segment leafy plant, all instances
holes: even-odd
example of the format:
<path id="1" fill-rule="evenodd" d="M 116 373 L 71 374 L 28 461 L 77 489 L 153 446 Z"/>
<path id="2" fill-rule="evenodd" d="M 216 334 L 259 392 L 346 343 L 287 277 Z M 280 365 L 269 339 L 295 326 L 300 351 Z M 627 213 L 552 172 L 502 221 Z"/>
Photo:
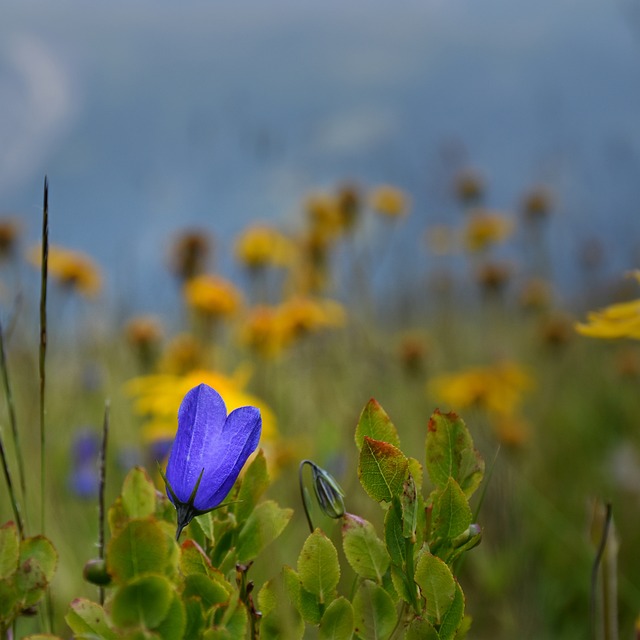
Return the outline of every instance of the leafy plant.
<path id="1" fill-rule="evenodd" d="M 371 523 L 346 511 L 339 516 L 342 521 L 342 547 L 344 555 L 356 578 L 349 597 L 338 592 L 342 570 L 336 546 L 319 528 L 309 535 L 299 555 L 296 569 L 284 567 L 281 582 L 272 579 L 260 591 L 258 601 L 264 617 L 261 624 L 262 638 L 282 637 L 303 638 L 306 625 L 317 626 L 320 638 L 378 640 L 393 638 L 444 640 L 462 639 L 469 628 L 470 620 L 465 614 L 464 593 L 454 574 L 457 560 L 480 541 L 481 529 L 473 520 L 469 500 L 483 478 L 484 464 L 463 421 L 456 414 L 435 412 L 430 419 L 426 439 L 425 464 L 432 488 L 426 499 L 423 495 L 423 466 L 417 459 L 407 457 L 401 450 L 398 432 L 387 414 L 374 399 L 363 410 L 354 436 L 359 453 L 358 475 L 364 491 L 384 509 L 384 532 L 379 536 Z M 281 596 L 284 591 L 292 607 Z M 313 481 L 322 476 L 316 472 Z"/>

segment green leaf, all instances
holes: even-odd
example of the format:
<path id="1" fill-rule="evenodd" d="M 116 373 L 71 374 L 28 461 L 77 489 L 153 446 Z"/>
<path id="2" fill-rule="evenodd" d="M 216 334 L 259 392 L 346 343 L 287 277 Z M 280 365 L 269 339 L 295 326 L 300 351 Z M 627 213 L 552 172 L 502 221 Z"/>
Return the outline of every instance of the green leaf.
<path id="1" fill-rule="evenodd" d="M 443 616 L 439 631 L 440 640 L 453 640 L 464 616 L 465 602 L 464 595 L 459 584 L 456 581 L 456 588 L 452 604 Z"/>
<path id="2" fill-rule="evenodd" d="M 125 628 L 142 625 L 147 629 L 154 629 L 165 619 L 172 603 L 174 594 L 171 583 L 164 577 L 159 575 L 149 575 L 136 578 L 116 590 L 111 605 L 111 613 L 113 621 L 117 626 Z"/>
<path id="3" fill-rule="evenodd" d="M 17 613 L 17 611 L 22 599 L 20 594 L 18 594 L 12 580 L 4 579 L 6 580 L 0 580 L 0 622 L 13 620 Z"/>
<path id="4" fill-rule="evenodd" d="M 368 580 L 364 580 L 360 586 L 354 598 L 353 603 L 356 636 L 365 640 L 384 640 L 389 639 L 394 630 L 397 622 L 397 612 L 393 601 L 389 595 L 383 588 Z"/>
<path id="5" fill-rule="evenodd" d="M 365 436 L 376 440 L 388 443 L 400 449 L 400 439 L 396 428 L 382 407 L 373 397 L 364 408 L 360 416 L 355 435 L 355 441 L 359 450 L 361 451 Z"/>
<path id="6" fill-rule="evenodd" d="M 0 527 L 0 579 L 8 578 L 17 570 L 19 561 L 19 553 L 20 543 L 18 531 L 14 522 L 9 522 Z"/>
<path id="7" fill-rule="evenodd" d="M 402 452 L 394 446 L 385 442 L 374 440 L 365 435 L 359 458 L 358 473 L 362 486 L 370 497 L 379 502 L 385 501 L 390 502 L 393 497 L 401 494 L 408 470 L 408 461 Z"/>
<path id="8" fill-rule="evenodd" d="M 93 638 L 100 638 L 106 640 L 114 640 L 118 637 L 115 631 L 111 627 L 110 622 L 105 612 L 101 606 L 88 600 L 83 598 L 72 600 L 69 610 L 65 616 L 65 620 L 78 640 Z"/>
<path id="9" fill-rule="evenodd" d="M 319 628 L 319 640 L 350 640 L 354 632 L 354 614 L 352 604 L 345 598 L 341 596 L 330 603 L 322 617 Z"/>
<path id="10" fill-rule="evenodd" d="M 453 602 L 456 588 L 455 580 L 449 568 L 444 561 L 428 552 L 424 552 L 418 559 L 415 572 L 415 581 L 419 586 L 426 601 L 426 611 L 427 617 L 432 624 L 439 625 Z"/>
<path id="11" fill-rule="evenodd" d="M 186 619 L 185 624 L 184 638 L 200 638 L 205 625 L 205 612 L 203 607 L 201 598 L 194 596 L 188 597 L 183 595 L 183 601 Z"/>
<path id="12" fill-rule="evenodd" d="M 403 534 L 404 538 L 411 538 L 414 542 L 418 523 L 419 511 L 418 491 L 412 475 L 408 472 L 407 477 L 403 485 L 403 489 L 400 500 L 402 510 Z"/>
<path id="13" fill-rule="evenodd" d="M 260 640 L 280 640 L 284 638 L 287 640 L 302 640 L 304 636 L 305 628 L 304 622 L 299 612 L 295 609 L 291 609 L 284 613 L 280 611 L 272 611 L 268 614 L 264 615 L 260 623 Z"/>
<path id="14" fill-rule="evenodd" d="M 320 529 L 316 529 L 306 540 L 298 558 L 298 573 L 303 586 L 306 590 L 315 595 L 320 603 L 324 603 L 332 594 L 338 583 L 340 576 L 340 570 L 337 552 L 333 544 Z"/>
<path id="15" fill-rule="evenodd" d="M 448 541 L 465 532 L 471 523 L 472 519 L 472 513 L 464 493 L 454 478 L 450 477 L 444 488 L 435 496 L 432 520 L 432 537 Z"/>
<path id="16" fill-rule="evenodd" d="M 409 625 L 405 631 L 404 640 L 440 640 L 440 637 L 438 633 L 431 623 L 427 619 L 415 618 Z"/>
<path id="17" fill-rule="evenodd" d="M 288 523 L 293 513 L 291 508 L 281 508 L 275 501 L 268 500 L 257 506 L 246 521 L 238 536 L 237 551 L 237 561 L 245 564 L 257 557 L 264 549 L 268 545 L 280 535 Z"/>
<path id="18" fill-rule="evenodd" d="M 408 463 L 409 471 L 413 478 L 416 486 L 418 494 L 420 494 L 422 489 L 423 483 L 423 469 L 421 463 L 416 459 L 412 457 L 408 457 Z"/>
<path id="19" fill-rule="evenodd" d="M 29 559 L 36 561 L 45 576 L 47 583 L 51 581 L 55 573 L 58 560 L 58 555 L 52 543 L 46 537 L 38 535 L 33 537 L 23 540 L 20 546 L 19 562 L 22 564 Z"/>
<path id="20" fill-rule="evenodd" d="M 172 599 L 167 612 L 161 623 L 153 629 L 163 640 L 180 640 L 185 637 L 186 621 L 185 607 L 175 590 L 172 595 Z"/>
<path id="21" fill-rule="evenodd" d="M 216 581 L 205 575 L 191 574 L 184 577 L 184 584 L 183 595 L 186 597 L 195 596 L 200 598 L 205 609 L 208 610 L 215 606 L 226 604 L 229 600 L 229 593 L 221 583 Z"/>
<path id="22" fill-rule="evenodd" d="M 48 583 L 45 573 L 35 558 L 28 558 L 20 564 L 14 578 L 16 588 L 21 597 L 23 607 L 31 606 L 37 603 L 43 596 L 47 587 Z"/>
<path id="23" fill-rule="evenodd" d="M 122 506 L 130 518 L 144 518 L 154 514 L 156 506 L 156 492 L 155 487 L 145 469 L 138 467 L 134 467 L 127 475 L 124 481 L 121 495 L 122 501 Z"/>
<path id="24" fill-rule="evenodd" d="M 169 559 L 169 544 L 174 541 L 169 540 L 159 525 L 152 520 L 131 520 L 111 541 L 108 547 L 107 560 L 108 573 L 113 576 L 115 581 L 123 583 L 134 577 L 147 573 L 164 573 Z"/>
<path id="25" fill-rule="evenodd" d="M 319 601 L 316 596 L 308 591 L 303 587 L 298 574 L 291 567 L 285 566 L 283 569 L 283 577 L 286 591 L 289 599 L 305 621 L 310 624 L 316 625 L 320 623 L 322 614 Z"/>
<path id="26" fill-rule="evenodd" d="M 203 549 L 193 540 L 188 539 L 181 545 L 180 564 L 180 570 L 183 575 L 197 574 L 210 576 L 214 569 L 209 559 Z"/>
<path id="27" fill-rule="evenodd" d="M 123 505 L 122 497 L 119 495 L 108 510 L 107 515 L 110 530 L 112 537 L 124 528 L 130 519 Z"/>
<path id="28" fill-rule="evenodd" d="M 365 520 L 351 514 L 345 514 L 342 529 L 344 553 L 353 570 L 361 577 L 371 579 L 381 584 L 382 578 L 387 570 L 390 562 L 390 558 L 383 542 L 378 537 L 372 524 Z"/>
<path id="29" fill-rule="evenodd" d="M 245 470 L 237 497 L 238 502 L 235 505 L 235 514 L 237 519 L 240 523 L 247 519 L 256 507 L 258 501 L 269 485 L 269 479 L 265 457 L 261 448 L 252 462 Z"/>
<path id="30" fill-rule="evenodd" d="M 405 602 L 411 605 L 417 601 L 417 588 L 414 581 L 412 579 L 410 584 L 409 584 L 404 570 L 392 564 L 390 572 L 391 580 L 393 587 L 397 593 L 398 597 L 402 598 Z"/>
<path id="31" fill-rule="evenodd" d="M 258 606 L 261 613 L 265 616 L 277 608 L 279 595 L 274 579 L 269 579 L 260 589 L 257 598 Z"/>
<path id="32" fill-rule="evenodd" d="M 51 634 L 42 634 L 38 633 L 36 634 L 32 634 L 28 636 L 24 636 L 21 640 L 64 640 L 58 636 Z"/>
<path id="33" fill-rule="evenodd" d="M 214 533 L 214 519 L 213 512 L 208 512 L 194 518 L 193 523 L 198 527 L 199 527 L 204 537 L 205 538 L 210 541 L 214 541 L 215 538 Z"/>
<path id="34" fill-rule="evenodd" d="M 470 497 L 480 484 L 484 471 L 484 462 L 478 452 L 474 448 L 471 436 L 463 420 L 454 413 L 442 414 L 436 410 L 429 421 L 426 443 L 426 462 L 427 470 L 432 481 L 440 489 L 446 487 L 449 477 L 453 477 L 458 483 L 466 496 Z"/>
<path id="35" fill-rule="evenodd" d="M 404 568 L 406 561 L 406 541 L 403 535 L 403 526 L 399 501 L 395 500 L 386 512 L 384 523 L 384 535 L 387 551 L 391 559 L 392 563 L 401 568 Z"/>

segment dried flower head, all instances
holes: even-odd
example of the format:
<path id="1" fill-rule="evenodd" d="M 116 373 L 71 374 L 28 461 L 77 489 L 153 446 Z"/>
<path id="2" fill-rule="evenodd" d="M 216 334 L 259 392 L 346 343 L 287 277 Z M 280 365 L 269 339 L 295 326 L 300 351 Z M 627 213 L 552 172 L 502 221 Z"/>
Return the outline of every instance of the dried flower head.
<path id="1" fill-rule="evenodd" d="M 170 265 L 172 270 L 179 280 L 184 281 L 188 280 L 204 272 L 211 252 L 211 241 L 209 235 L 205 232 L 201 230 L 188 230 L 178 234 L 172 244 L 170 252 Z"/>

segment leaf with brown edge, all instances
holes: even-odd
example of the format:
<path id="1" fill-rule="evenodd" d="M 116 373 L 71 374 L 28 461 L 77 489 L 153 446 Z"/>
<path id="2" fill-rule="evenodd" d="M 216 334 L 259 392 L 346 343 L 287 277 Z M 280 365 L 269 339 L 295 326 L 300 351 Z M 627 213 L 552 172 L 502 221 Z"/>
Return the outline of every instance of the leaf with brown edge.
<path id="1" fill-rule="evenodd" d="M 361 450 L 365 436 L 391 444 L 396 447 L 400 448 L 400 439 L 396 428 L 387 414 L 379 403 L 373 398 L 371 398 L 361 413 L 355 434 L 355 441 L 359 450 Z"/>
<path id="2" fill-rule="evenodd" d="M 443 489 L 447 484 L 450 477 L 454 478 L 461 488 L 468 499 L 481 483 L 484 472 L 484 462 L 474 447 L 472 438 L 463 420 L 454 412 L 443 414 L 437 409 L 431 417 L 429 421 L 426 443 L 426 466 L 430 479 L 439 489 Z"/>
<path id="3" fill-rule="evenodd" d="M 401 496 L 408 471 L 408 460 L 399 449 L 391 444 L 373 439 L 365 435 L 360 453 L 358 469 L 358 475 L 362 486 L 370 497 L 379 502 L 390 502 L 394 496 Z"/>

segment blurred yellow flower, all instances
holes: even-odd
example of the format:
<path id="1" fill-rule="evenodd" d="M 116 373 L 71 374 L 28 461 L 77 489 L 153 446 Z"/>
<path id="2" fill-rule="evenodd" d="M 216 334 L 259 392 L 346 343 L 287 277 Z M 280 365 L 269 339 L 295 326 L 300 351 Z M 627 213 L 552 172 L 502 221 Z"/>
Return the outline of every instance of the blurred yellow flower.
<path id="1" fill-rule="evenodd" d="M 372 208 L 379 213 L 392 218 L 403 216 L 408 213 L 410 204 L 408 196 L 399 188 L 388 185 L 382 185 L 374 188 L 370 195 L 370 203 Z"/>
<path id="2" fill-rule="evenodd" d="M 614 304 L 598 311 L 587 313 L 587 323 L 577 323 L 575 327 L 576 331 L 585 336 L 608 339 L 617 338 L 625 338 L 640 339 L 640 299 L 627 302 Z M 634 278 L 640 283 L 640 270 L 634 270 L 627 275 Z"/>
<path id="3" fill-rule="evenodd" d="M 219 276 L 205 274 L 193 278 L 187 281 L 184 286 L 184 296 L 189 307 L 207 317 L 216 318 L 228 317 L 234 315 L 240 308 L 242 301 L 241 295 L 237 288 L 229 281 Z"/>
<path id="4" fill-rule="evenodd" d="M 181 375 L 193 370 L 202 368 L 204 361 L 204 350 L 202 345 L 193 335 L 186 333 L 181 333 L 172 338 L 161 357 L 158 367 L 160 371 L 168 374 Z"/>
<path id="5" fill-rule="evenodd" d="M 142 435 L 145 442 L 173 439 L 176 433 L 178 409 L 183 398 L 189 390 L 201 383 L 205 383 L 218 391 L 224 400 L 229 412 L 239 407 L 250 405 L 258 407 L 261 411 L 263 423 L 262 439 L 273 442 L 277 436 L 276 418 L 272 410 L 260 399 L 245 391 L 246 374 L 242 371 L 231 377 L 209 370 L 196 370 L 180 376 L 167 374 L 151 375 L 134 378 L 126 384 L 126 393 L 134 399 L 134 412 L 143 419 Z"/>
<path id="6" fill-rule="evenodd" d="M 483 367 L 474 367 L 458 373 L 441 375 L 434 378 L 428 383 L 428 390 L 440 401 L 444 402 L 456 411 L 471 407 L 478 407 L 492 414 L 500 416 L 513 416 L 522 399 L 523 393 L 533 386 L 533 380 L 528 373 L 516 363 L 508 362 L 501 362 L 494 365 Z"/>
<path id="7" fill-rule="evenodd" d="M 514 229 L 514 222 L 507 215 L 481 208 L 476 208 L 469 211 L 462 233 L 462 237 L 464 245 L 469 252 L 476 252 L 485 250 L 491 246 L 505 241 L 512 233 Z"/>
<path id="8" fill-rule="evenodd" d="M 101 291 L 102 280 L 99 268 L 93 260 L 84 253 L 55 246 L 50 246 L 48 254 L 48 274 L 56 280 L 65 288 L 76 291 L 86 297 L 94 297 Z M 28 255 L 29 261 L 36 267 L 41 267 L 41 247 L 37 246 L 31 249 Z"/>
<path id="9" fill-rule="evenodd" d="M 250 269 L 259 269 L 268 266 L 284 267 L 290 264 L 293 258 L 295 250 L 293 243 L 288 237 L 276 229 L 263 225 L 255 225 L 248 228 L 238 237 L 235 248 L 237 258 Z"/>
<path id="10" fill-rule="evenodd" d="M 326 193 L 314 193 L 307 197 L 305 204 L 305 208 L 310 228 L 317 232 L 321 232 L 328 240 L 337 237 L 341 231 L 343 227 L 341 213 L 337 199 L 331 195 Z"/>
<path id="11" fill-rule="evenodd" d="M 302 296 L 297 296 L 286 301 L 279 306 L 278 311 L 285 335 L 290 339 L 318 331 L 325 328 L 340 327 L 346 323 L 346 313 L 343 306 L 336 301 Z"/>
<path id="12" fill-rule="evenodd" d="M 259 305 L 251 309 L 240 331 L 240 342 L 263 357 L 274 357 L 281 353 L 286 344 L 287 340 L 281 316 L 277 308 L 263 305 Z"/>

